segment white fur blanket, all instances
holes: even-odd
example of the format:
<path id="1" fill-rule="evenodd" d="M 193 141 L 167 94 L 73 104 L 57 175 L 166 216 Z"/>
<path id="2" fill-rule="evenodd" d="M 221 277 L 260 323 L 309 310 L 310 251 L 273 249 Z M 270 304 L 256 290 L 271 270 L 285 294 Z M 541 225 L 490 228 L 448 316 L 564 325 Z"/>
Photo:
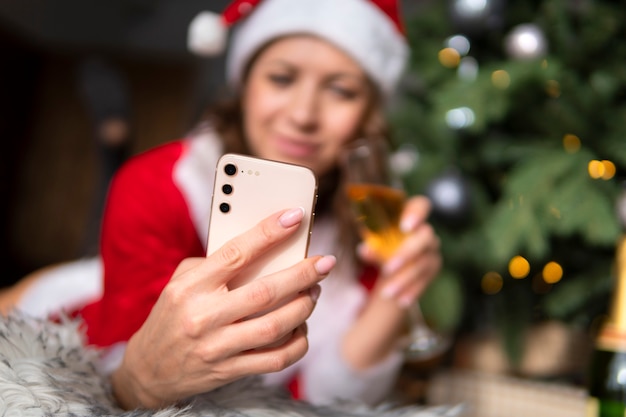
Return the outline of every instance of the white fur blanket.
<path id="1" fill-rule="evenodd" d="M 461 407 L 427 407 L 413 406 L 395 407 L 389 404 L 374 408 L 356 404 L 339 404 L 327 407 L 313 406 L 304 402 L 291 399 L 288 393 L 264 386 L 258 378 L 247 378 L 191 399 L 184 408 L 173 407 L 157 411 L 142 410 L 126 411 L 120 409 L 115 405 L 107 378 L 98 371 L 96 366 L 98 351 L 85 345 L 82 333 L 78 330 L 80 323 L 75 320 L 65 320 L 59 324 L 28 317 L 15 313 L 0 320 L 0 416 L 57 417 L 191 417 L 307 417 L 322 416 L 371 417 L 376 416 L 399 417 L 448 417 L 461 415 Z"/>

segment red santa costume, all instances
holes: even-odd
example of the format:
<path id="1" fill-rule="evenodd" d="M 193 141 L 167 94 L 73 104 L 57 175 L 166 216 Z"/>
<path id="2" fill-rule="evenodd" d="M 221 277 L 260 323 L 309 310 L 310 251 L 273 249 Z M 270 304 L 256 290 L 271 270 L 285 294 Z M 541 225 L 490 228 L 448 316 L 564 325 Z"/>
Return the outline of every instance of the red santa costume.
<path id="1" fill-rule="evenodd" d="M 68 266 L 36 284 L 23 298 L 20 308 L 32 312 L 38 305 L 41 314 L 91 298 L 97 300 L 82 308 L 81 313 L 86 323 L 90 343 L 111 348 L 105 364 L 111 369 L 119 364 L 127 340 L 139 329 L 177 266 L 185 257 L 204 257 L 215 165 L 222 152 L 222 142 L 209 125 L 183 139 L 165 144 L 132 158 L 117 173 L 111 185 L 104 214 L 101 241 L 101 258 Z M 404 68 L 408 51 L 399 20 L 396 2 L 379 0 L 259 0 L 234 2 L 218 20 L 211 14 L 201 13 L 190 25 L 190 48 L 196 52 L 213 53 L 220 47 L 218 25 L 238 23 L 227 61 L 227 77 L 234 87 L 238 87 L 246 64 L 258 49 L 274 38 L 294 33 L 311 33 L 329 41 L 345 51 L 361 64 L 386 98 L 392 92 Z M 340 261 L 329 277 L 322 282 L 322 294 L 308 323 L 309 333 L 309 350 L 303 359 L 281 372 L 264 376 L 270 384 L 296 384 L 299 396 L 317 404 L 329 403 L 339 398 L 350 398 L 373 404 L 383 399 L 393 384 L 403 360 L 400 351 L 392 354 L 377 366 L 363 371 L 353 370 L 343 359 L 340 352 L 341 340 L 367 299 L 368 293 L 348 255 L 340 256 L 334 219 L 329 215 L 316 218 L 312 233 L 309 255 L 334 253 Z M 41 306 L 40 300 L 49 298 L 52 288 L 60 288 L 60 280 L 78 285 L 57 301 L 61 304 Z M 99 285 L 102 272 L 104 276 L 104 286 Z"/>

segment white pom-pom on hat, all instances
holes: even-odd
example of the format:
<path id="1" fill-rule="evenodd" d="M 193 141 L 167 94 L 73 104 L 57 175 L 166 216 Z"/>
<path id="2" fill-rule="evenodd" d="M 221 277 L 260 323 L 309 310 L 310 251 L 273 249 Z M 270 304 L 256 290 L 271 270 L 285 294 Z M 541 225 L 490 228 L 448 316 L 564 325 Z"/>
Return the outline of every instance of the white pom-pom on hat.
<path id="1" fill-rule="evenodd" d="M 194 53 L 201 56 L 211 56 L 220 54 L 225 50 L 226 46 L 229 28 L 235 23 L 248 15 L 261 0 L 234 0 L 221 14 L 205 11 L 200 12 L 191 22 L 188 28 L 188 34 L 187 45 L 189 50 Z"/>
<path id="2" fill-rule="evenodd" d="M 198 55 L 203 56 L 207 56 L 218 55 L 224 51 L 226 43 L 228 29 L 223 20 L 221 15 L 207 11 L 203 11 L 194 17 L 189 26 L 188 33 L 188 37 L 187 41 L 189 50 Z"/>

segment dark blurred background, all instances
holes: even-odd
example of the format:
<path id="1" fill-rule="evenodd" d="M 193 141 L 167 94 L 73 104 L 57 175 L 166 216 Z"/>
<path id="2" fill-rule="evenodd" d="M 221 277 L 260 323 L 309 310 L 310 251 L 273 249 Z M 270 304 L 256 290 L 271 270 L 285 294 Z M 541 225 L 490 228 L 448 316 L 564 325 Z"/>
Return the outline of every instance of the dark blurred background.
<path id="1" fill-rule="evenodd" d="M 187 24 L 201 10 L 221 11 L 228 1 L 163 1 L 121 0 L 86 2 L 76 0 L 38 1 L 5 0 L 0 3 L 0 135 L 5 148 L 1 151 L 0 194 L 4 202 L 0 214 L 2 233 L 0 262 L 5 266 L 0 286 L 8 285 L 38 267 L 84 255 L 93 250 L 93 234 L 104 181 L 115 164 L 124 157 L 165 141 L 180 137 L 192 124 L 200 110 L 222 86 L 222 57 L 198 59 L 186 50 Z M 118 144 L 108 144 L 99 129 L 102 123 L 113 118 L 121 119 L 126 130 Z"/>

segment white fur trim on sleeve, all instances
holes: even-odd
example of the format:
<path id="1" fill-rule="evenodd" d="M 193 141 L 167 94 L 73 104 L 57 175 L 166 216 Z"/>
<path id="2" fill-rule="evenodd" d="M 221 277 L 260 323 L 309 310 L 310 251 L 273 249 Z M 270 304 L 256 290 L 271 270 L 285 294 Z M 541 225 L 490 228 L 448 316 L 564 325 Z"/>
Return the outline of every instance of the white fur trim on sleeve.
<path id="1" fill-rule="evenodd" d="M 65 311 L 70 311 L 83 306 L 101 296 L 103 291 L 102 276 L 102 263 L 99 257 L 81 259 L 48 267 L 40 271 L 39 276 L 23 295 L 16 306 L 20 310 L 32 316 L 44 318 Z"/>

